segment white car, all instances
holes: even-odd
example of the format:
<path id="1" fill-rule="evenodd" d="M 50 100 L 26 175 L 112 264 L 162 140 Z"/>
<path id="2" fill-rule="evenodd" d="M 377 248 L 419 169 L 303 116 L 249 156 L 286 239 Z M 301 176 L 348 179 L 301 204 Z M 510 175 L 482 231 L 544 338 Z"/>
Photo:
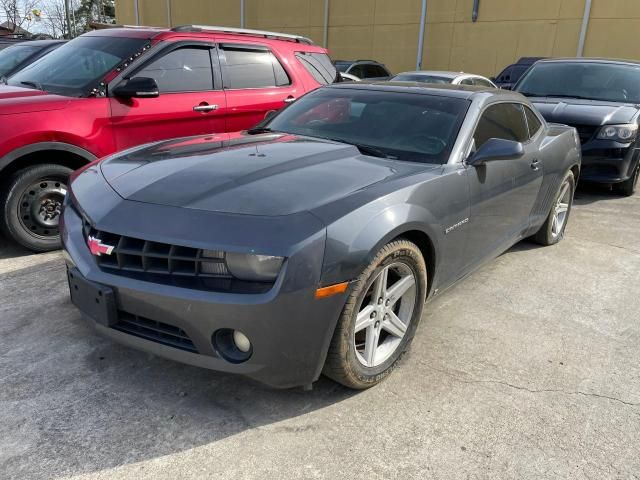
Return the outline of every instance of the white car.
<path id="1" fill-rule="evenodd" d="M 472 85 L 488 87 L 498 88 L 492 81 L 485 77 L 474 74 L 469 74 L 462 72 L 434 71 L 413 71 L 400 73 L 392 77 L 389 81 L 397 81 L 416 82 L 436 84 Z"/>

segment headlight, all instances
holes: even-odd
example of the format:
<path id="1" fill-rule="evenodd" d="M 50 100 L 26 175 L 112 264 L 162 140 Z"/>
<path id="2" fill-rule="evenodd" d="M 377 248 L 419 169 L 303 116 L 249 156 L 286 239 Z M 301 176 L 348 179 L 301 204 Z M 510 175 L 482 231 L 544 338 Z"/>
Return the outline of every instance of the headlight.
<path id="1" fill-rule="evenodd" d="M 234 253 L 226 252 L 226 265 L 232 275 L 239 279 L 251 281 L 274 281 L 278 274 L 282 265 L 284 258 L 277 256 L 249 254 Z"/>
<path id="2" fill-rule="evenodd" d="M 599 132 L 597 138 L 600 139 L 617 141 L 623 143 L 628 143 L 634 141 L 636 137 L 638 129 L 638 124 L 624 124 L 622 125 L 607 125 L 602 127 Z"/>

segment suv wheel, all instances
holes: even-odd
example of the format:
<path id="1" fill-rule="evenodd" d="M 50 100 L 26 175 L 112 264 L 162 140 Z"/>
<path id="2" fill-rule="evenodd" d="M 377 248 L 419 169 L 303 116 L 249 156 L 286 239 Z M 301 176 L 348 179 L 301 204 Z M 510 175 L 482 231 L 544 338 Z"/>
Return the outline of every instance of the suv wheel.
<path id="1" fill-rule="evenodd" d="M 427 290 L 427 272 L 424 260 L 418 247 L 409 241 L 401 240 L 389 243 L 380 250 L 374 259 L 356 281 L 346 303 L 333 336 L 323 371 L 326 376 L 350 388 L 362 389 L 374 386 L 390 374 L 411 342 L 421 316 Z"/>
<path id="2" fill-rule="evenodd" d="M 43 164 L 17 171 L 7 180 L 0 202 L 3 209 L 2 228 L 6 235 L 20 244 L 33 251 L 38 252 L 53 250 L 60 247 L 58 224 L 64 198 L 66 194 L 68 177 L 72 170 L 64 166 L 52 164 Z"/>

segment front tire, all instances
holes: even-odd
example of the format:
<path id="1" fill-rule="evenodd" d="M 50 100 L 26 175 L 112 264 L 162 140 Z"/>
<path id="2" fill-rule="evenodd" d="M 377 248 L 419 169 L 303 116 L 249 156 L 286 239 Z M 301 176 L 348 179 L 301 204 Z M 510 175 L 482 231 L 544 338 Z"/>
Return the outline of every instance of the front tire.
<path id="1" fill-rule="evenodd" d="M 640 160 L 631 177 L 627 180 L 621 183 L 616 186 L 617 191 L 624 196 L 631 196 L 635 193 L 638 182 L 640 175 Z"/>
<path id="2" fill-rule="evenodd" d="M 418 247 L 407 240 L 398 240 L 385 245 L 354 283 L 334 333 L 323 372 L 326 376 L 350 388 L 363 389 L 376 385 L 390 374 L 411 342 L 420 319 L 427 291 L 427 271 L 424 259 Z"/>
<path id="3" fill-rule="evenodd" d="M 572 207 L 575 189 L 575 179 L 573 174 L 570 170 L 565 176 L 556 195 L 547 219 L 538 232 L 534 235 L 534 240 L 541 245 L 548 246 L 558 243 L 563 237 Z"/>
<path id="4" fill-rule="evenodd" d="M 58 227 L 58 223 L 63 201 L 66 194 L 68 178 L 72 170 L 64 166 L 53 164 L 45 164 L 26 168 L 15 172 L 8 180 L 4 186 L 0 201 L 3 212 L 1 226 L 5 235 L 30 250 L 37 252 L 42 252 L 60 248 L 60 239 Z"/>

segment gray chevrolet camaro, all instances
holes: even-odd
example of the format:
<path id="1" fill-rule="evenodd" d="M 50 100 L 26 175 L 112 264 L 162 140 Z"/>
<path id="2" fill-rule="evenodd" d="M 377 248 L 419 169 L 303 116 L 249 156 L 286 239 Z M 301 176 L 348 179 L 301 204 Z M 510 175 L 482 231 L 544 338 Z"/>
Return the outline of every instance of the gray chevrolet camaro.
<path id="1" fill-rule="evenodd" d="M 574 128 L 546 123 L 521 94 L 486 88 L 399 83 L 331 85 L 308 94 L 251 130 L 227 137 L 209 136 L 167 141 L 122 152 L 73 174 L 61 224 L 72 301 L 101 333 L 121 343 L 188 364 L 247 375 L 275 387 L 310 386 L 322 373 L 351 388 L 372 387 L 390 373 L 412 340 L 426 301 L 525 237 L 531 237 L 544 246 L 560 241 L 568 220 L 581 160 L 579 142 Z"/>

